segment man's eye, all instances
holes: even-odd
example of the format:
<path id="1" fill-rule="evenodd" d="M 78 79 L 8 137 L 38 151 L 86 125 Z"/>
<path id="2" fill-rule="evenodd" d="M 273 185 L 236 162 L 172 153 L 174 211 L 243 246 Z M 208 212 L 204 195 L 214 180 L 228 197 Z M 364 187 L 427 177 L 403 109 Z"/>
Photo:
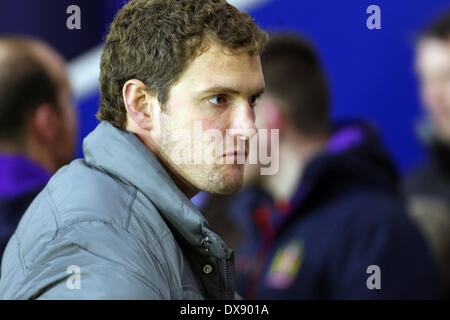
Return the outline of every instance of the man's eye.
<path id="1" fill-rule="evenodd" d="M 256 105 L 257 101 L 258 100 L 260 96 L 258 95 L 254 95 L 256 96 L 251 96 L 248 100 L 250 105 L 253 107 Z"/>
<path id="2" fill-rule="evenodd" d="M 218 95 L 220 96 L 216 96 L 208 100 L 208 101 L 212 103 L 212 104 L 219 105 L 226 103 L 226 97 L 223 95 Z"/>

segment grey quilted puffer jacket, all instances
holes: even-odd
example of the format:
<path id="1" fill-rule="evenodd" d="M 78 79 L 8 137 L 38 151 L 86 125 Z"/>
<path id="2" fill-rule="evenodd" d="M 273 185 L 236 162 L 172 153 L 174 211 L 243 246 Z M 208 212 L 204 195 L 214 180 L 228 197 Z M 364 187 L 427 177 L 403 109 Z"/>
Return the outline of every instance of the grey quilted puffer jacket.
<path id="1" fill-rule="evenodd" d="M 9 241 L 2 260 L 0 286 L 0 299 L 231 299 L 235 298 L 233 253 L 217 235 L 208 229 L 207 223 L 202 215 L 176 186 L 153 154 L 134 134 L 117 129 L 107 122 L 102 122 L 84 141 L 83 147 L 85 158 L 76 160 L 59 170 L 28 208 L 14 234 Z"/>

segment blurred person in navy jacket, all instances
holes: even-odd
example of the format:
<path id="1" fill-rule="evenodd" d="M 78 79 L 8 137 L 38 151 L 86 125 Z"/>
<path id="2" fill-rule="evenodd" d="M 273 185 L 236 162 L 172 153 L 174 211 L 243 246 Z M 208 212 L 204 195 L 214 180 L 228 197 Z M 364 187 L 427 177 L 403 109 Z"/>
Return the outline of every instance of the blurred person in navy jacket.
<path id="1" fill-rule="evenodd" d="M 70 161 L 74 155 L 76 138 L 76 115 L 72 103 L 71 90 L 64 60 L 57 52 L 41 41 L 21 36 L 0 37 L 0 258 L 9 239 L 15 230 L 22 215 L 34 198 L 46 184 L 53 173 Z"/>
<path id="2" fill-rule="evenodd" d="M 441 16 L 432 22 L 421 34 L 416 46 L 416 69 L 420 84 L 420 91 L 426 116 L 424 120 L 418 126 L 418 133 L 424 144 L 428 148 L 429 156 L 425 164 L 414 170 L 407 178 L 405 182 L 405 189 L 409 202 L 410 212 L 426 236 L 432 249 L 439 268 L 439 281 L 441 298 L 450 298 L 450 9 Z"/>
<path id="3" fill-rule="evenodd" d="M 236 286 L 240 294 L 246 299 L 434 299 L 435 289 L 435 270 L 428 248 L 423 238 L 406 213 L 398 187 L 398 179 L 395 167 L 372 126 L 355 120 L 331 126 L 328 111 L 329 100 L 326 79 L 314 50 L 307 42 L 294 35 L 279 35 L 272 38 L 262 56 L 262 62 L 267 91 L 256 108 L 256 121 L 258 128 L 280 129 L 279 173 L 272 175 L 260 176 L 260 165 L 246 165 L 247 187 L 228 201 L 222 197 L 212 196 L 204 202 L 202 210 L 210 221 L 211 227 L 236 248 Z M 223 218 L 214 214 L 214 210 L 231 210 L 231 223 L 225 223 Z"/>

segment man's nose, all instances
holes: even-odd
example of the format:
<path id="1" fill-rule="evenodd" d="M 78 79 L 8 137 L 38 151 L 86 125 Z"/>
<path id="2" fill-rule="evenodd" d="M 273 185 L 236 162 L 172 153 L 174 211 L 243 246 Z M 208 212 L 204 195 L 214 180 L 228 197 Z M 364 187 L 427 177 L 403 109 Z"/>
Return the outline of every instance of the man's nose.
<path id="1" fill-rule="evenodd" d="M 229 130 L 228 131 L 230 135 L 234 137 L 239 137 L 248 140 L 256 134 L 257 132 L 254 115 L 252 108 L 249 103 L 244 103 L 238 106 L 234 111 L 232 117 Z"/>

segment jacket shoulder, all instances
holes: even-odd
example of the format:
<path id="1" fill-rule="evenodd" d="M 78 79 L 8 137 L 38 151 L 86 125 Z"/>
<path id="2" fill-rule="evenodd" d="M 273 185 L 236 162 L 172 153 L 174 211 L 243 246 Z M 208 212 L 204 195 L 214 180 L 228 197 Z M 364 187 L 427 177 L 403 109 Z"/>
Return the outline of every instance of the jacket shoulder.
<path id="1" fill-rule="evenodd" d="M 57 218 L 60 227 L 79 221 L 88 220 L 101 220 L 122 226 L 126 225 L 127 213 L 126 209 L 130 208 L 137 192 L 136 188 L 119 180 L 116 178 L 91 166 L 83 160 L 76 160 L 69 165 L 61 169 L 51 180 L 46 188 L 48 199 L 54 207 L 57 213 Z"/>
<path id="2" fill-rule="evenodd" d="M 129 233 L 115 225 L 99 221 L 82 221 L 59 229 L 52 239 L 46 242 L 44 248 L 36 257 L 32 264 L 25 267 L 26 271 L 23 277 L 17 277 L 13 270 L 7 270 L 2 276 L 0 287 L 2 298 L 11 299 L 122 299 L 169 299 L 170 293 L 169 282 L 160 262 L 146 246 Z"/>
<path id="3" fill-rule="evenodd" d="M 52 178 L 47 185 L 32 202 L 23 216 L 5 251 L 5 268 L 8 268 L 8 261 L 20 262 L 25 269 L 34 262 L 37 256 L 41 253 L 48 242 L 55 238 L 57 232 L 68 226 L 83 222 L 96 221 L 118 226 L 124 228 L 127 221 L 127 207 L 131 205 L 133 194 L 137 191 L 108 175 L 88 166 L 83 160 L 75 160 L 71 164 L 60 169 Z M 18 254 L 20 259 L 16 260 Z"/>

